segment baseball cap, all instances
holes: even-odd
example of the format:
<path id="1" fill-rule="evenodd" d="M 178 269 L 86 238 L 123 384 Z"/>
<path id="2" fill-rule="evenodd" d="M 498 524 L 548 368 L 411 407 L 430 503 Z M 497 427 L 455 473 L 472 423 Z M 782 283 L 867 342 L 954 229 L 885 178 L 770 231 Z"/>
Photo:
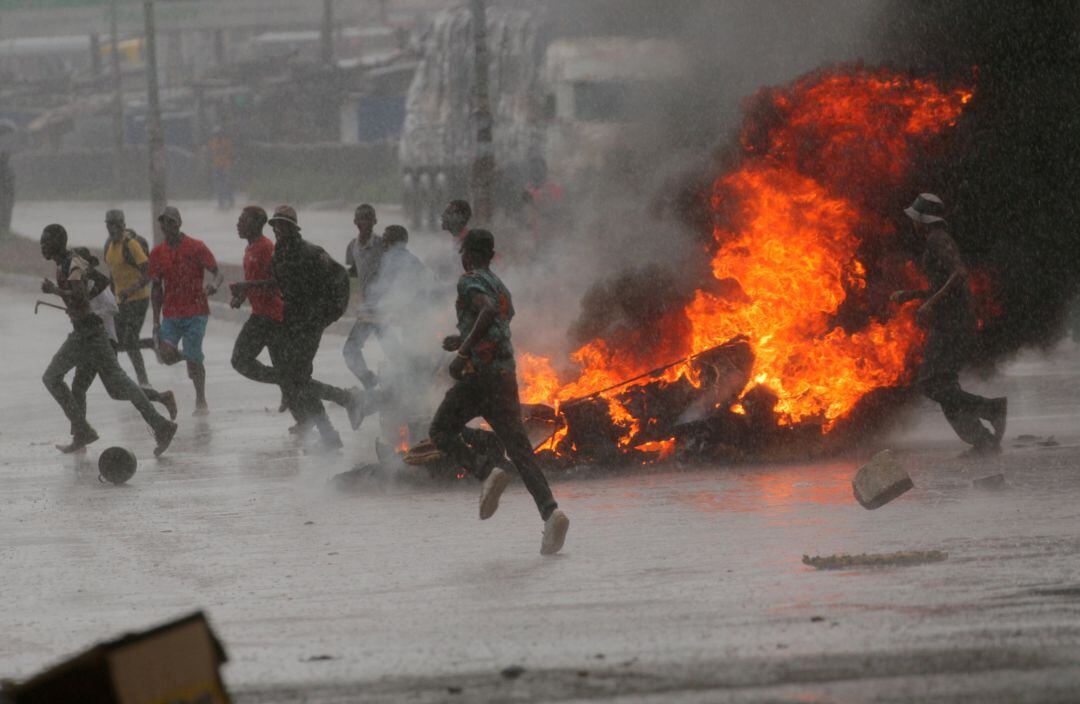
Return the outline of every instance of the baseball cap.
<path id="1" fill-rule="evenodd" d="M 117 209 L 109 209 L 105 215 L 105 223 L 125 223 L 126 219 L 123 210 Z"/>
<path id="2" fill-rule="evenodd" d="M 175 207 L 171 206 L 166 206 L 158 217 L 159 221 L 166 219 L 172 220 L 175 224 L 180 225 L 182 221 L 179 210 Z"/>

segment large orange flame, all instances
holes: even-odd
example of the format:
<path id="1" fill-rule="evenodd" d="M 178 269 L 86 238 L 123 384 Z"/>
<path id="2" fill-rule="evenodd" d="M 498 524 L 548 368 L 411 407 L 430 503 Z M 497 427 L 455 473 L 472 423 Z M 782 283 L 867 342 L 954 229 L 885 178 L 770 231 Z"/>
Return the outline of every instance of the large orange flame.
<path id="1" fill-rule="evenodd" d="M 867 286 L 865 265 L 857 258 L 863 236 L 890 231 L 886 217 L 867 204 L 883 192 L 899 203 L 908 196 L 892 192 L 905 182 L 917 150 L 931 137 L 954 124 L 973 94 L 967 89 L 946 90 L 931 82 L 879 70 L 849 68 L 806 76 L 787 88 L 765 91 L 742 133 L 743 158 L 735 169 L 714 181 L 709 202 L 715 218 L 711 251 L 712 282 L 699 288 L 685 311 L 690 331 L 671 348 L 684 355 L 698 353 L 740 335 L 747 337 L 756 356 L 750 384 L 766 385 L 778 397 L 777 412 L 782 423 L 819 421 L 826 431 L 869 391 L 902 383 L 924 336 L 914 323 L 913 303 L 882 319 L 865 318 L 858 329 L 845 329 L 836 319 L 848 296 L 863 294 Z M 623 349 L 596 338 L 570 355 L 581 370 L 577 379 L 562 385 L 547 358 L 524 355 L 520 371 L 524 401 L 553 403 L 587 395 L 673 360 L 640 358 L 631 348 Z M 611 404 L 612 419 L 628 432 L 622 441 L 627 444 L 639 424 L 615 401 Z M 666 371 L 669 381 L 688 371 L 687 364 Z"/>

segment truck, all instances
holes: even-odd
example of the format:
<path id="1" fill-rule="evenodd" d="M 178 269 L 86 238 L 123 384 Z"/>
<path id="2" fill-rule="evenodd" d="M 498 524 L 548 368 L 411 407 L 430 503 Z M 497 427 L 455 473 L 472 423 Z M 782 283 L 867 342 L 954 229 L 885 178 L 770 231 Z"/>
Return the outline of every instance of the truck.
<path id="1" fill-rule="evenodd" d="M 663 99 L 665 85 L 686 72 L 687 60 L 680 46 L 666 39 L 618 37 L 546 37 L 542 17 L 527 10 L 495 7 L 488 10 L 489 90 L 496 167 L 494 197 L 496 208 L 505 213 L 520 208 L 522 191 L 542 164 L 541 172 L 570 189 L 584 187 L 620 151 L 631 147 L 625 137 L 647 108 L 646 103 Z M 420 39 L 421 59 L 406 97 L 404 123 L 399 148 L 404 206 L 413 228 L 436 228 L 439 211 L 449 199 L 469 197 L 469 178 L 476 149 L 474 50 L 471 13 L 465 8 L 440 12 Z"/>

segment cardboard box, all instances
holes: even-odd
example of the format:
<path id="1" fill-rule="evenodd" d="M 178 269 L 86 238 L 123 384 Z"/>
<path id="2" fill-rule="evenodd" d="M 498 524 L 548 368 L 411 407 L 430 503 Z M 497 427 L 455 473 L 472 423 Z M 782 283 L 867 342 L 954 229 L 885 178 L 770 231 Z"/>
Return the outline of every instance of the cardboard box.
<path id="1" fill-rule="evenodd" d="M 219 666 L 228 660 L 224 650 L 201 611 L 144 632 L 128 634 L 116 640 L 100 644 L 20 684 L 6 687 L 0 699 L 5 704 L 143 704 L 229 704 L 230 700 L 219 674 Z"/>

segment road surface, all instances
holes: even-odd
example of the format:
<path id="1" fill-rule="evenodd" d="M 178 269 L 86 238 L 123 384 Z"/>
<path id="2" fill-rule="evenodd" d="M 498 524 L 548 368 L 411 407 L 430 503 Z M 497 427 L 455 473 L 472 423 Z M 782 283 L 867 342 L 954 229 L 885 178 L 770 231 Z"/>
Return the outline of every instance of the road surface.
<path id="1" fill-rule="evenodd" d="M 527 493 L 515 482 L 492 521 L 477 521 L 475 484 L 381 483 L 343 494 L 328 479 L 373 457 L 374 418 L 334 457 L 307 455 L 285 431 L 290 420 L 276 413 L 277 391 L 245 381 L 227 366 L 238 323 L 213 319 L 207 341 L 210 417 L 192 419 L 192 389 L 181 368 L 149 365 L 153 383 L 178 390 L 181 428 L 166 456 L 152 459 L 152 441 L 131 406 L 109 400 L 99 384 L 90 391 L 90 418 L 102 436 L 83 459 L 60 456 L 52 445 L 66 439 L 67 424 L 39 378 L 67 331 L 68 321 L 55 310 L 33 315 L 34 290 L 6 287 L 0 300 L 0 537 L 0 677 L 24 678 L 97 641 L 203 608 L 229 651 L 225 680 L 239 702 L 616 700 L 622 702 L 791 701 L 1075 701 L 1080 687 L 1080 408 L 1080 350 L 1066 345 L 1047 358 L 1027 354 L 990 381 L 971 380 L 973 388 L 1009 393 L 1012 411 L 1007 452 L 987 460 L 964 460 L 939 413 L 927 403 L 914 407 L 909 426 L 832 461 L 777 466 L 644 468 L 599 476 L 580 473 L 553 477 L 553 491 L 573 521 L 564 553 L 551 559 L 539 556 L 540 522 Z M 860 463 L 881 447 L 894 447 L 917 487 L 885 508 L 867 512 L 852 500 L 850 478 Z M 801 556 L 919 549 L 945 550 L 946 562 L 903 568 L 819 572 L 801 564 Z M 137 474 L 124 488 L 98 483 L 97 453 L 114 443 L 131 447 L 141 460 Z M 348 384 L 338 336 L 328 336 L 315 367 L 326 382 Z M 1004 472 L 1010 488 L 997 494 L 975 490 L 972 478 Z M 1055 436 L 1056 445 L 1013 447 L 1026 434 Z M 515 680 L 499 674 L 512 665 L 525 669 Z M 331 411 L 340 430 L 348 427 L 343 411 Z"/>

